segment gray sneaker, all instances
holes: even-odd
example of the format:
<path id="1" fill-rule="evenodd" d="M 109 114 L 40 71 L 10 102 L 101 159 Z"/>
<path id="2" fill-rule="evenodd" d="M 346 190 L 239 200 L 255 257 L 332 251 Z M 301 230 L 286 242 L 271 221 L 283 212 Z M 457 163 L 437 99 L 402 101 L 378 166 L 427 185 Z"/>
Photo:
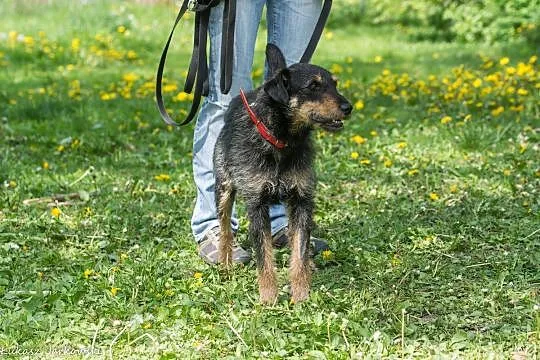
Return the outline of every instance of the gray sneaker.
<path id="1" fill-rule="evenodd" d="M 214 265 L 218 264 L 219 254 L 219 228 L 215 227 L 207 232 L 202 241 L 198 245 L 198 249 L 199 255 L 207 264 Z M 233 248 L 232 255 L 233 263 L 237 263 L 246 264 L 251 260 L 251 256 L 250 252 L 246 251 L 235 242 L 233 242 Z"/>
<path id="2" fill-rule="evenodd" d="M 310 237 L 311 247 L 311 256 L 315 256 L 324 251 L 330 250 L 330 249 L 326 241 L 312 236 Z M 288 241 L 287 232 L 288 228 L 284 227 L 275 234 L 273 236 L 273 246 L 276 248 L 280 248 L 284 247 L 288 245 Z"/>

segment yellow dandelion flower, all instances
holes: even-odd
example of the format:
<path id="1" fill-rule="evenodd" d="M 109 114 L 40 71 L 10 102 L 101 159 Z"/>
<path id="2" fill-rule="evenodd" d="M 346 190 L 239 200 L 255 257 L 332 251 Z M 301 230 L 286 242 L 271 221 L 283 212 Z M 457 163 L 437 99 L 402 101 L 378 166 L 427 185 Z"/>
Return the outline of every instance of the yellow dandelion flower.
<path id="1" fill-rule="evenodd" d="M 201 279 L 203 276 L 204 275 L 200 272 L 195 272 L 193 276 L 195 279 Z"/>
<path id="2" fill-rule="evenodd" d="M 334 74 L 339 74 L 343 72 L 343 67 L 341 65 L 337 64 L 332 64 L 331 69 L 330 67 L 330 72 Z"/>
<path id="3" fill-rule="evenodd" d="M 437 193 L 431 192 L 429 195 L 430 200 L 435 201 L 439 200 L 439 195 Z"/>
<path id="4" fill-rule="evenodd" d="M 120 290 L 119 288 L 115 287 L 111 287 L 110 291 L 112 296 L 116 296 L 118 291 Z"/>
<path id="5" fill-rule="evenodd" d="M 142 324 L 142 326 L 144 329 L 148 329 L 152 328 L 152 323 L 150 322 L 146 322 Z"/>
<path id="6" fill-rule="evenodd" d="M 90 278 L 88 277 L 94 274 L 94 271 L 91 269 L 86 269 L 83 273 L 84 278 Z"/>
<path id="7" fill-rule="evenodd" d="M 502 64 L 503 66 L 508 64 L 510 61 L 511 60 L 507 57 L 502 57 L 504 58 L 501 58 L 499 62 L 501 66 Z"/>
<path id="8" fill-rule="evenodd" d="M 332 40 L 334 36 L 334 33 L 330 31 L 326 31 L 325 34 L 325 39 L 328 40 Z"/>
<path id="9" fill-rule="evenodd" d="M 160 174 L 155 176 L 154 175 L 154 179 L 158 181 L 170 181 L 170 179 L 171 179 L 169 175 L 165 174 Z"/>
<path id="10" fill-rule="evenodd" d="M 383 164 L 384 164 L 384 166 L 388 168 L 389 167 L 391 167 L 393 163 L 390 159 L 386 159 Z"/>
<path id="11" fill-rule="evenodd" d="M 451 122 L 452 120 L 453 119 L 449 116 L 445 116 L 440 120 L 441 124 L 447 124 Z"/>
<path id="12" fill-rule="evenodd" d="M 138 56 L 136 52 L 132 50 L 129 50 L 126 55 L 129 60 L 134 60 L 138 58 Z"/>
<path id="13" fill-rule="evenodd" d="M 368 159 L 363 159 L 359 162 L 363 165 L 367 165 L 371 164 L 371 161 Z"/>
<path id="14" fill-rule="evenodd" d="M 351 159 L 355 160 L 356 159 L 359 157 L 359 153 L 355 151 L 350 154 Z"/>
<path id="15" fill-rule="evenodd" d="M 130 72 L 123 75 L 122 79 L 126 82 L 131 83 L 135 81 L 140 77 L 134 73 Z"/>
<path id="16" fill-rule="evenodd" d="M 509 169 L 505 169 L 503 172 L 504 175 L 507 176 L 511 175 L 511 170 Z"/>
<path id="17" fill-rule="evenodd" d="M 62 212 L 59 208 L 55 207 L 53 208 L 52 208 L 50 212 L 53 217 L 58 218 L 59 218 Z"/>
<path id="18" fill-rule="evenodd" d="M 42 164 L 42 168 L 46 170 L 50 169 L 49 168 L 49 163 L 47 161 L 43 161 Z"/>
<path id="19" fill-rule="evenodd" d="M 355 143 L 360 145 L 361 144 L 365 143 L 367 140 L 363 137 L 359 135 L 356 135 L 351 138 L 354 143 L 355 141 Z"/>
<path id="20" fill-rule="evenodd" d="M 379 55 L 378 55 L 374 57 L 374 62 L 377 63 L 381 63 L 383 61 L 383 57 Z"/>
<path id="21" fill-rule="evenodd" d="M 167 93 L 168 92 L 173 92 L 178 90 L 178 86 L 175 84 L 168 84 L 164 86 L 163 87 L 163 92 Z"/>
<path id="22" fill-rule="evenodd" d="M 370 135 L 373 137 L 379 136 L 378 135 L 377 131 L 374 130 L 370 132 Z"/>
<path id="23" fill-rule="evenodd" d="M 127 30 L 125 26 L 121 25 L 117 27 L 117 32 L 122 34 L 126 32 L 126 30 Z"/>
<path id="24" fill-rule="evenodd" d="M 515 67 L 507 67 L 506 69 L 506 73 L 509 75 L 514 75 L 517 71 Z"/>
<path id="25" fill-rule="evenodd" d="M 330 260 L 333 256 L 333 252 L 330 250 L 323 250 L 321 254 L 323 259 L 326 260 Z"/>
<path id="26" fill-rule="evenodd" d="M 500 106 L 495 109 L 491 111 L 492 116 L 496 117 L 503 113 L 505 109 L 504 108 L 503 106 Z"/>
<path id="27" fill-rule="evenodd" d="M 354 106 L 356 110 L 362 110 L 365 106 L 364 102 L 361 100 L 359 100 L 355 102 Z"/>
<path id="28" fill-rule="evenodd" d="M 533 64 L 536 63 L 536 62 L 538 58 L 536 55 L 533 55 L 529 60 L 529 64 Z"/>
<path id="29" fill-rule="evenodd" d="M 419 170 L 417 169 L 410 169 L 410 171 L 409 169 L 407 173 L 409 176 L 413 176 L 418 174 L 419 172 Z"/>
<path id="30" fill-rule="evenodd" d="M 407 147 L 408 146 L 407 142 L 399 142 L 397 145 L 397 146 L 399 149 L 403 149 Z"/>
<path id="31" fill-rule="evenodd" d="M 517 94 L 523 96 L 525 96 L 529 94 L 528 90 L 521 88 L 517 90 Z"/>
<path id="32" fill-rule="evenodd" d="M 475 88 L 479 88 L 482 84 L 482 80 L 478 78 L 474 80 L 473 85 Z"/>

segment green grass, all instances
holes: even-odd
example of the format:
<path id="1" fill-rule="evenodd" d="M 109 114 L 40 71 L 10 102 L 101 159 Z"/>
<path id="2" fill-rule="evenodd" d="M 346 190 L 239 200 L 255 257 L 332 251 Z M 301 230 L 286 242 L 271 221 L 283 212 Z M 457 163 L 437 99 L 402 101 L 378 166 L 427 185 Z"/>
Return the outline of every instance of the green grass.
<path id="1" fill-rule="evenodd" d="M 512 66 L 527 61 L 536 51 L 520 43 L 497 46 L 407 42 L 406 29 L 359 26 L 332 28 L 321 43 L 314 61 L 337 71 L 342 83 L 351 80 L 344 92 L 355 102 L 362 100 L 366 107 L 356 110 L 341 134 L 316 133 L 318 186 L 315 216 L 316 234 L 328 239 L 334 253 L 327 259 L 318 258 L 310 300 L 300 305 L 290 305 L 287 283 L 288 251 L 280 251 L 276 259 L 281 287 L 279 302 L 271 308 L 258 305 L 255 266 L 239 268 L 228 274 L 199 260 L 189 224 L 195 194 L 191 171 L 191 126 L 172 132 L 163 125 L 154 106 L 152 89 L 138 97 L 135 92 L 153 79 L 156 63 L 174 15 L 173 6 L 147 6 L 99 0 L 84 5 L 60 0 L 49 6 L 10 1 L 0 3 L 0 13 L 14 15 L 1 20 L 0 47 L 0 186 L 0 351 L 17 348 L 45 352 L 52 348 L 95 348 L 103 357 L 124 358 L 390 358 L 509 358 L 524 354 L 535 360 L 540 350 L 540 194 L 538 64 L 530 78 L 519 83 L 530 92 L 524 97 L 490 95 L 479 110 L 458 101 L 440 102 L 444 90 L 417 98 L 393 100 L 373 90 L 384 69 L 416 79 L 452 77 L 452 69 L 462 65 L 476 76 L 489 74 L 480 55 L 489 57 L 497 65 L 501 56 L 510 56 Z M 167 78 L 181 86 L 190 51 L 191 24 L 180 27 L 168 65 Z M 23 205 L 25 199 L 82 191 L 89 199 L 59 206 L 61 215 L 56 219 L 47 204 Z M 103 92 L 117 94 L 125 85 L 122 79 L 127 72 L 139 76 L 132 86 L 130 99 L 100 100 Z M 10 44 L 10 30 L 34 37 L 33 49 L 18 41 Z M 120 51 L 123 57 L 116 60 L 90 50 L 92 46 Z M 263 65 L 264 33 L 256 48 L 256 70 Z M 187 102 L 174 102 L 167 100 L 177 117 Z M 245 243 L 247 223 L 242 210 L 240 239 Z M 510 111 L 512 98 L 525 105 L 521 112 Z M 73 37 L 81 40 L 79 52 L 70 50 Z M 78 79 L 81 95 L 68 96 Z M 491 114 L 501 103 L 506 108 L 501 116 Z M 169 182 L 154 179 L 159 173 L 171 176 Z M 127 50 L 136 51 L 137 59 L 126 59 Z M 360 145 L 351 139 L 358 135 L 368 140 Z M 128 35 L 116 32 L 119 25 L 128 27 Z M 95 35 L 111 36 L 110 41 L 97 41 Z M 41 29 L 49 43 L 39 43 Z M 453 119 L 446 125 L 439 121 L 446 115 Z M 50 46 L 54 59 L 43 52 Z M 427 111 L 437 105 L 441 113 Z"/>

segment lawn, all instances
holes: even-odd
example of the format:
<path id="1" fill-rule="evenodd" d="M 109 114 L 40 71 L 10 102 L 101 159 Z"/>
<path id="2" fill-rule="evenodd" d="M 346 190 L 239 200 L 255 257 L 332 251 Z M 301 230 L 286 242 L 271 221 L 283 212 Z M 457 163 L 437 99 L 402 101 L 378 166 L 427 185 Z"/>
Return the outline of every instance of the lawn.
<path id="1" fill-rule="evenodd" d="M 338 75 L 341 89 L 355 104 L 353 115 L 339 134 L 316 131 L 318 185 L 315 234 L 328 239 L 333 251 L 317 258 L 310 300 L 300 305 L 290 304 L 287 282 L 288 250 L 280 250 L 276 260 L 281 288 L 278 304 L 269 307 L 258 304 L 255 266 L 237 267 L 230 274 L 199 260 L 189 225 L 195 192 L 191 170 L 192 125 L 177 130 L 162 124 L 153 101 L 153 78 L 160 51 L 176 12 L 174 6 L 152 6 L 116 1 L 56 1 L 52 4 L 6 0 L 0 2 L 0 13 L 5 14 L 0 25 L 0 285 L 0 354 L 28 352 L 31 358 L 57 358 L 61 350 L 71 354 L 65 358 L 81 358 L 84 351 L 93 352 L 88 358 L 330 358 L 405 358 L 538 359 L 540 351 L 540 77 L 536 49 L 521 42 L 505 45 L 411 42 L 404 27 L 356 25 L 328 28 L 313 60 Z M 191 51 L 191 23 L 181 25 L 168 64 L 165 88 L 169 107 L 178 118 L 188 109 L 189 96 L 180 92 Z M 256 84 L 261 83 L 265 30 L 261 28 L 253 74 Z M 75 193 L 74 199 L 31 202 L 25 200 Z M 241 205 L 241 241 L 247 245 L 247 221 Z"/>

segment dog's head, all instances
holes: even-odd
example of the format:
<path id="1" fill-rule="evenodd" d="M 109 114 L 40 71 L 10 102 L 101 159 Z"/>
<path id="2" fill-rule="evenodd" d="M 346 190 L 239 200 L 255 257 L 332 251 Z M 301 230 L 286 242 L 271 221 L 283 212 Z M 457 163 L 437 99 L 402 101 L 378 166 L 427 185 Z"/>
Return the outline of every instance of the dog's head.
<path id="1" fill-rule="evenodd" d="M 271 78 L 264 85 L 264 90 L 273 100 L 281 105 L 286 109 L 292 120 L 292 127 L 298 129 L 305 127 L 319 126 L 325 130 L 336 131 L 343 127 L 343 119 L 351 113 L 352 109 L 351 103 L 336 90 L 337 79 L 328 71 L 318 66 L 304 63 L 300 63 L 287 67 L 284 56 L 278 47 L 272 44 L 267 44 L 266 55 Z"/>

